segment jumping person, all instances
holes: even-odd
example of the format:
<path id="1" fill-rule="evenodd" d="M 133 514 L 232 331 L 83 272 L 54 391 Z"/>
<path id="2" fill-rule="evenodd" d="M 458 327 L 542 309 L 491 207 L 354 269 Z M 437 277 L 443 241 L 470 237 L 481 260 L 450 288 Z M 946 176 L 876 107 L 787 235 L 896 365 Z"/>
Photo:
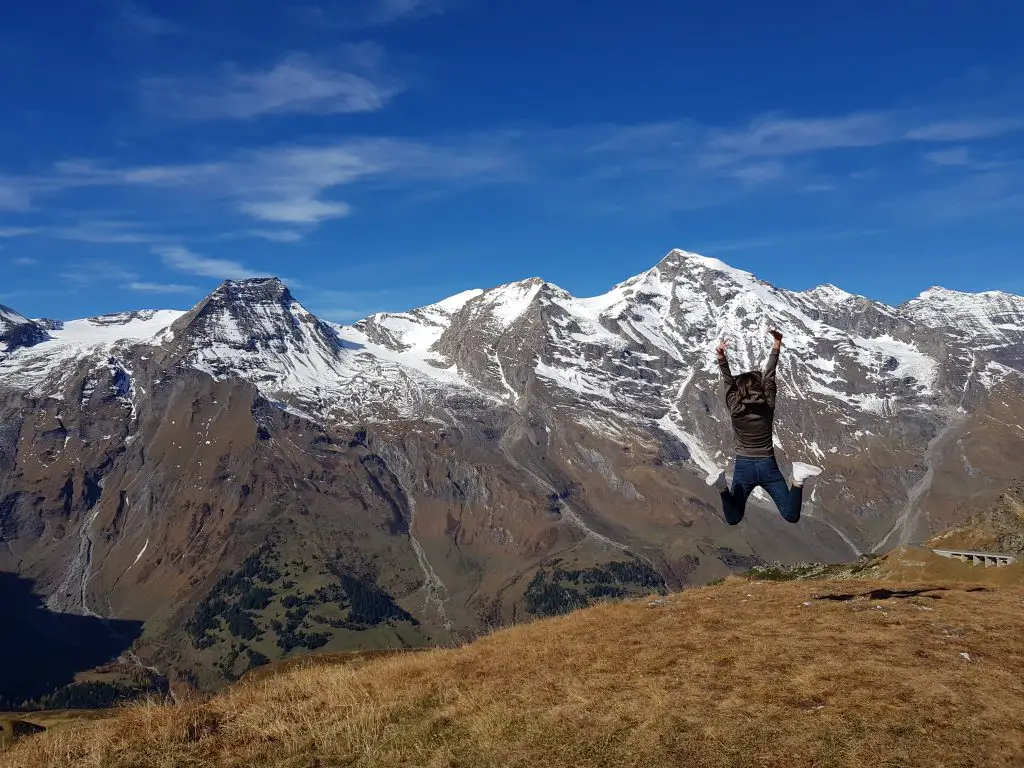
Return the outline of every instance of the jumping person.
<path id="1" fill-rule="evenodd" d="M 777 391 L 776 370 L 783 337 L 777 329 L 770 329 L 774 342 L 764 372 L 756 371 L 746 372 L 733 377 L 726 354 L 729 340 L 720 341 L 716 349 L 718 363 L 722 376 L 726 404 L 731 414 L 736 454 L 732 489 L 727 484 L 724 470 L 708 474 L 707 483 L 721 492 L 724 515 L 728 525 L 737 525 L 743 518 L 748 497 L 759 486 L 764 488 L 774 501 L 784 519 L 792 524 L 799 521 L 802 502 L 802 485 L 807 478 L 821 474 L 822 468 L 800 462 L 793 462 L 793 484 L 789 486 L 778 465 L 774 454 L 773 427 Z"/>

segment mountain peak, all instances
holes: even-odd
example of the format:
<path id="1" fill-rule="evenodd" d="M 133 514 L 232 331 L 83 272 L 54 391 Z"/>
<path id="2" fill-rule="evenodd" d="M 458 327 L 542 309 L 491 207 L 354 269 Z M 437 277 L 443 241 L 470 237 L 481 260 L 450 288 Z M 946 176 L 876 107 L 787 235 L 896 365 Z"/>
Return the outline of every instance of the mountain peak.
<path id="1" fill-rule="evenodd" d="M 670 278 L 676 278 L 701 272 L 713 272 L 722 274 L 737 282 L 745 284 L 758 280 L 752 273 L 736 268 L 717 258 L 679 249 L 672 249 L 648 274 L 656 272 Z"/>
<path id="2" fill-rule="evenodd" d="M 228 280 L 221 284 L 210 297 L 220 297 L 233 301 L 257 302 L 269 300 L 274 301 L 291 301 L 292 297 L 289 289 L 281 279 L 276 277 L 262 277 L 240 280 Z"/>
<path id="3" fill-rule="evenodd" d="M 974 292 L 959 291 L 938 286 L 932 286 L 924 291 L 911 301 L 948 301 L 960 298 L 975 300 L 979 299 L 1020 301 L 1024 297 L 1001 290 L 993 290 Z"/>
<path id="4" fill-rule="evenodd" d="M 840 303 L 859 297 L 846 291 L 831 283 L 827 283 L 816 287 L 806 292 L 807 295 L 829 303 Z"/>
<path id="5" fill-rule="evenodd" d="M 961 292 L 955 291 L 936 285 L 937 286 L 932 286 L 921 292 L 917 298 L 917 300 L 940 299 L 954 296 L 961 295 Z"/>
<path id="6" fill-rule="evenodd" d="M 291 341 L 305 340 L 306 333 L 313 331 L 320 341 L 331 346 L 336 341 L 333 331 L 295 300 L 287 286 L 278 277 L 266 277 L 224 282 L 175 324 L 175 334 L 182 333 L 203 344 L 225 344 L 231 347 L 253 349 L 269 344 L 281 345 Z"/>

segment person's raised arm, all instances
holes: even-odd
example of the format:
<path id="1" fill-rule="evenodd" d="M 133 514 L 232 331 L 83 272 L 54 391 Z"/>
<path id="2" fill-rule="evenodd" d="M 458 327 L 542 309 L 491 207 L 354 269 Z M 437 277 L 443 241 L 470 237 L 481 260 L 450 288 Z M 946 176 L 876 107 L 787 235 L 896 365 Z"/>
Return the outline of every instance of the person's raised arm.
<path id="1" fill-rule="evenodd" d="M 733 378 L 727 357 L 727 348 L 730 344 L 730 340 L 721 340 L 715 349 L 718 363 L 723 379 L 724 383 L 732 383 Z"/>
<path id="2" fill-rule="evenodd" d="M 772 328 L 769 332 L 774 339 L 771 351 L 763 373 L 762 379 L 765 392 L 770 404 L 774 407 L 777 390 L 776 370 L 782 343 L 783 335 L 778 329 Z"/>
<path id="3" fill-rule="evenodd" d="M 721 373 L 725 398 L 727 406 L 732 410 L 738 402 L 738 392 L 735 379 L 732 375 L 726 353 L 727 348 L 729 344 L 729 340 L 721 340 L 716 348 L 716 353 L 718 365 Z"/>

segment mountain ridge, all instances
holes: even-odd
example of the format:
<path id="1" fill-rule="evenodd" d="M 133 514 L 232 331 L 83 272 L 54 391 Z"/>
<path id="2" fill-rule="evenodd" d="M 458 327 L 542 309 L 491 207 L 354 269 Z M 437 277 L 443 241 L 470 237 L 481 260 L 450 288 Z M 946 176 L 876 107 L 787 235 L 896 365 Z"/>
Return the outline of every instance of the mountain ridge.
<path id="1" fill-rule="evenodd" d="M 651 587 L 696 584 L 765 562 L 844 561 L 864 552 L 920 540 L 956 524 L 971 501 L 997 491 L 1020 473 L 1014 458 L 1024 447 L 1024 298 L 993 295 L 961 299 L 945 294 L 897 309 L 829 286 L 788 292 L 715 259 L 677 251 L 597 297 L 579 298 L 538 278 L 461 294 L 403 313 L 378 313 L 351 325 L 329 324 L 308 311 L 277 278 L 226 282 L 191 309 L 135 311 L 55 324 L 45 341 L 0 356 L 0 568 L 33 580 L 53 610 L 138 619 L 148 627 L 133 653 L 176 679 L 210 687 L 243 673 L 246 664 L 326 644 L 326 650 L 414 645 L 476 635 L 486 628 Z M 742 526 L 726 527 L 703 475 L 731 461 L 731 432 L 712 350 L 719 337 L 731 338 L 734 369 L 759 366 L 769 353 L 771 325 L 784 329 L 776 450 L 782 467 L 801 459 L 826 466 L 810 488 L 800 526 L 783 523 L 767 499 L 756 497 Z"/>
<path id="2" fill-rule="evenodd" d="M 805 290 L 776 289 L 798 296 L 820 293 L 838 293 L 843 300 L 862 299 L 876 305 L 895 310 L 922 299 L 947 296 L 995 298 L 1024 302 L 1024 295 L 1002 290 L 964 291 L 933 285 L 923 290 L 917 295 L 897 304 L 890 304 L 863 294 L 851 293 L 829 281 Z M 454 300 L 461 306 L 465 301 L 490 291 L 517 285 L 532 283 L 542 283 L 574 296 L 563 288 L 538 276 L 532 277 L 484 288 L 467 289 L 429 304 L 404 310 L 387 310 L 371 314 L 350 324 L 354 327 L 378 315 L 402 315 L 434 307 L 440 307 Z M 608 292 L 594 296 L 576 297 L 582 300 L 601 298 L 622 287 L 651 273 L 667 260 L 677 256 L 698 259 L 705 264 L 718 267 L 724 273 L 733 273 L 751 278 L 766 285 L 773 285 L 757 277 L 754 273 L 734 267 L 719 259 L 680 249 L 672 249 L 664 258 L 651 268 L 615 284 Z M 206 300 L 229 284 L 257 284 L 269 282 L 280 283 L 292 295 L 285 279 L 275 276 L 226 280 L 199 303 Z M 186 313 L 187 309 L 144 309 L 113 312 L 81 319 L 93 321 L 99 321 L 103 319 L 165 311 Z M 6 312 L 16 315 L 27 323 L 39 323 L 9 307 L 0 305 L 0 313 Z M 48 322 L 66 322 L 80 318 L 47 319 Z"/>

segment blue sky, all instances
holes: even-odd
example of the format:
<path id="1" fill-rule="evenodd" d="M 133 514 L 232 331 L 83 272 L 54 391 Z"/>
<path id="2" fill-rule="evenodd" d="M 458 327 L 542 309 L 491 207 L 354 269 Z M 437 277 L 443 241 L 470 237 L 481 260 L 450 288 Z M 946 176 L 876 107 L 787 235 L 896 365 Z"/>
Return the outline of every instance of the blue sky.
<path id="1" fill-rule="evenodd" d="M 592 295 L 655 264 L 673 246 L 713 255 L 785 288 L 801 289 L 828 282 L 896 304 L 937 283 L 954 289 L 1024 291 L 1021 245 L 1024 237 L 1024 3 L 993 0 L 980 5 L 950 0 L 695 3 L 598 0 L 350 0 L 346 2 L 47 0 L 10 5 L 0 34 L 0 301 L 29 315 L 67 318 L 137 307 L 188 307 L 228 277 L 282 275 L 309 309 L 339 321 L 424 304 L 456 292 L 539 275 L 579 295 Z"/>

